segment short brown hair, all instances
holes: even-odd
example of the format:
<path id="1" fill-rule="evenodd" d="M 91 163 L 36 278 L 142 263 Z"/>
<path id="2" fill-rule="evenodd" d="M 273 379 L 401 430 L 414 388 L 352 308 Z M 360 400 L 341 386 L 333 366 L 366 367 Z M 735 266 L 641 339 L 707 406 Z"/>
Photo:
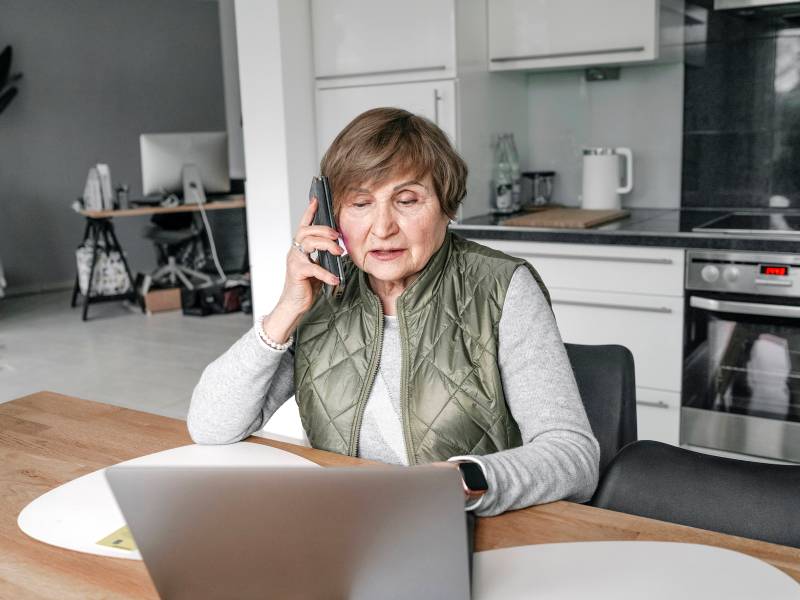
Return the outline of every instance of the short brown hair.
<path id="1" fill-rule="evenodd" d="M 320 166 L 321 174 L 328 177 L 334 198 L 334 212 L 338 215 L 343 195 L 350 188 L 367 182 L 380 183 L 396 174 L 407 174 L 420 179 L 430 173 L 442 210 L 450 217 L 454 217 L 459 205 L 466 193 L 467 165 L 452 146 L 445 133 L 435 124 L 425 118 L 397 108 L 375 108 L 358 115 L 338 134 L 322 158 Z"/>

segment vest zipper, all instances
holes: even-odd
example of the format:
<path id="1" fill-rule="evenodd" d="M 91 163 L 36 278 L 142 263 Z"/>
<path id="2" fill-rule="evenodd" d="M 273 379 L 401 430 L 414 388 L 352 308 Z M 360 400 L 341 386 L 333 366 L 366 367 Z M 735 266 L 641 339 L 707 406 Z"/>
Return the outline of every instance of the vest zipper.
<path id="1" fill-rule="evenodd" d="M 408 464 L 413 465 L 417 464 L 416 457 L 411 444 L 411 433 L 408 396 L 408 384 L 407 386 L 409 360 L 407 342 L 407 331 L 404 313 L 402 304 L 398 298 L 396 306 L 400 327 L 401 355 L 401 370 L 400 401 L 403 432 L 406 449 Z"/>
<path id="2" fill-rule="evenodd" d="M 362 422 L 368 396 L 372 388 L 378 370 L 382 345 L 384 316 L 381 302 L 377 297 L 373 297 L 373 301 L 377 302 L 378 312 L 378 317 L 375 335 L 376 342 L 371 361 L 369 375 L 361 391 L 355 420 L 350 442 L 350 456 L 356 457 L 358 454 L 358 447 Z"/>

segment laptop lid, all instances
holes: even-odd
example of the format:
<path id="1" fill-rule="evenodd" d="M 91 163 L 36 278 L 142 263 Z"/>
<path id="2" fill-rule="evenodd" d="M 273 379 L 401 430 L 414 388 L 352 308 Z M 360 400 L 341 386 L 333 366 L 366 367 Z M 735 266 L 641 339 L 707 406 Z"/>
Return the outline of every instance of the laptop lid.
<path id="1" fill-rule="evenodd" d="M 107 469 L 106 477 L 135 539 L 154 584 L 162 598 L 340 598 L 363 599 L 386 598 L 469 598 L 468 553 L 462 487 L 457 471 L 438 467 L 327 468 L 323 469 L 259 467 L 154 467 L 121 465 Z"/>

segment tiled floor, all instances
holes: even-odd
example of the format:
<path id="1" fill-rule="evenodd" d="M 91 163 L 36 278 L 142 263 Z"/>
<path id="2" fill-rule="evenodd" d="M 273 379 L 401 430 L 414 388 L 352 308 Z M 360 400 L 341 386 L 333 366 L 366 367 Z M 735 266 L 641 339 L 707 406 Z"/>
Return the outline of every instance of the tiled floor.
<path id="1" fill-rule="evenodd" d="M 89 322 L 81 322 L 80 308 L 70 309 L 68 291 L 21 297 L 0 299 L 0 403 L 41 390 L 47 390 L 178 418 L 185 418 L 192 390 L 205 366 L 224 351 L 252 325 L 251 317 L 240 313 L 203 317 L 185 317 L 179 312 L 169 312 L 148 316 L 121 303 L 91 305 Z"/>

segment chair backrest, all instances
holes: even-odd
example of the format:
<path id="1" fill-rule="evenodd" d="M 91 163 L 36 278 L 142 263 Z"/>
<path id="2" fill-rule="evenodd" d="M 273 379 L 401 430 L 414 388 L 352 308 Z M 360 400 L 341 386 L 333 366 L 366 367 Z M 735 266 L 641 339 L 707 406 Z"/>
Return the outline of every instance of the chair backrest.
<path id="1" fill-rule="evenodd" d="M 598 507 L 764 541 L 800 547 L 800 466 L 770 464 L 712 456 L 654 441 L 638 441 L 624 448 L 612 462 L 601 481 L 591 504 Z"/>
<path id="2" fill-rule="evenodd" d="M 637 439 L 634 361 L 631 352 L 622 345 L 580 345 L 567 343 L 565 345 L 589 421 L 600 446 L 600 471 L 601 475 L 619 450 L 627 444 Z"/>

